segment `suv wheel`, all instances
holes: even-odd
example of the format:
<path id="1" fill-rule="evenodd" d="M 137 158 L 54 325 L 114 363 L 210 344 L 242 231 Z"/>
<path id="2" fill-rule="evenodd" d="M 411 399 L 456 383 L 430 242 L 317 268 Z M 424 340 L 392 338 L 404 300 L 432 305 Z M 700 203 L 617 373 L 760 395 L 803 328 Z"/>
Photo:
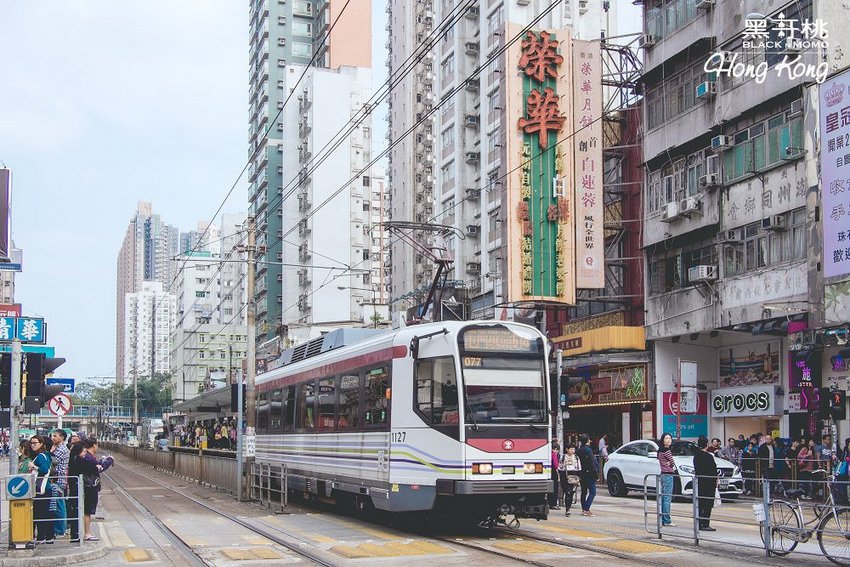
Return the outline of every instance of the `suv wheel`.
<path id="1" fill-rule="evenodd" d="M 610 496 L 621 497 L 626 496 L 628 492 L 628 489 L 625 484 L 621 474 L 618 470 L 613 470 L 608 473 L 607 480 L 607 485 Z"/>

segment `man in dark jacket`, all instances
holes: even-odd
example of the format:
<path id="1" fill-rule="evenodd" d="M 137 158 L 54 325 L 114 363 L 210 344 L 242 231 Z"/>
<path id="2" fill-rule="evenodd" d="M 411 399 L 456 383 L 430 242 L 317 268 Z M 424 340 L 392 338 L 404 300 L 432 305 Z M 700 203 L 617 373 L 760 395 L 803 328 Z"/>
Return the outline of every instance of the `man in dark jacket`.
<path id="1" fill-rule="evenodd" d="M 581 472 L 580 476 L 582 515 L 587 516 L 594 516 L 590 509 L 596 494 L 596 482 L 599 472 L 599 467 L 598 462 L 592 450 L 589 445 L 590 439 L 587 434 L 582 434 L 579 439 L 580 441 L 580 446 L 577 452 L 581 465 Z"/>
<path id="2" fill-rule="evenodd" d="M 780 459 L 776 446 L 773 443 L 773 438 L 769 435 L 765 435 L 762 440 L 763 441 L 758 450 L 757 455 L 762 479 L 768 479 L 769 483 L 768 485 L 771 492 L 777 488 L 773 485 L 778 477 L 777 472 L 777 464 Z"/>
<path id="3" fill-rule="evenodd" d="M 717 531 L 710 526 L 710 518 L 714 503 L 718 471 L 714 456 L 706 450 L 708 446 L 708 439 L 702 435 L 698 440 L 699 451 L 694 455 L 694 470 L 697 477 L 697 486 L 699 525 L 699 529 L 703 531 Z"/>

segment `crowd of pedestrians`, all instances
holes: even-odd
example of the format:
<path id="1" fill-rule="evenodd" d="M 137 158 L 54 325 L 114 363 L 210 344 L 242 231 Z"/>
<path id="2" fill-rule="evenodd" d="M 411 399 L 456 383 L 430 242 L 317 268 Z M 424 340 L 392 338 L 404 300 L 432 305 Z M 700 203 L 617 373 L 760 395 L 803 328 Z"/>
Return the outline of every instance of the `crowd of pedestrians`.
<path id="1" fill-rule="evenodd" d="M 213 420 L 196 421 L 186 426 L 177 426 L 174 433 L 180 441 L 181 446 L 235 451 L 237 444 L 237 429 L 235 420 L 226 418 Z"/>
<path id="2" fill-rule="evenodd" d="M 57 538 L 70 537 L 70 543 L 80 542 L 79 513 L 77 499 L 80 491 L 79 476 L 83 477 L 83 540 L 88 541 L 98 541 L 98 537 L 91 532 L 91 517 L 96 513 L 100 489 L 100 473 L 110 467 L 114 462 L 111 456 L 101 458 L 97 455 L 99 442 L 93 437 L 82 438 L 74 433 L 68 440 L 66 430 L 56 428 L 49 437 L 36 435 L 20 442 L 18 449 L 20 474 L 36 474 L 36 496 L 34 500 L 34 529 L 36 544 L 54 544 Z"/>
<path id="3" fill-rule="evenodd" d="M 740 466 L 744 480 L 744 495 L 756 495 L 759 491 L 759 485 L 767 478 L 771 493 L 780 493 L 792 485 L 796 485 L 803 489 L 806 497 L 811 498 L 823 497 L 823 483 L 833 471 L 838 474 L 838 480 L 846 480 L 846 465 L 842 467 L 841 462 L 850 462 L 850 439 L 845 440 L 844 446 L 840 450 L 834 451 L 831 436 L 827 435 L 820 438 L 804 437 L 793 439 L 775 439 L 770 435 L 755 432 L 748 439 L 741 435 L 737 438 L 729 438 L 726 445 L 717 452 L 718 456 Z"/>

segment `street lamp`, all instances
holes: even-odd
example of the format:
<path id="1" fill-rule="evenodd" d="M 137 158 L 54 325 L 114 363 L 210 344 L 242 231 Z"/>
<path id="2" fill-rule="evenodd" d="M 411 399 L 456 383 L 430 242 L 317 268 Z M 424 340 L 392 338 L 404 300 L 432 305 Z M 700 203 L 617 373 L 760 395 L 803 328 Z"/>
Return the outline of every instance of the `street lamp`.
<path id="1" fill-rule="evenodd" d="M 341 290 L 345 290 L 366 291 L 371 292 L 372 296 L 372 302 L 373 312 L 372 314 L 373 328 L 377 329 L 378 319 L 378 315 L 376 309 L 376 304 L 375 291 L 374 286 L 370 285 L 370 289 L 347 286 L 337 286 L 337 289 Z"/>

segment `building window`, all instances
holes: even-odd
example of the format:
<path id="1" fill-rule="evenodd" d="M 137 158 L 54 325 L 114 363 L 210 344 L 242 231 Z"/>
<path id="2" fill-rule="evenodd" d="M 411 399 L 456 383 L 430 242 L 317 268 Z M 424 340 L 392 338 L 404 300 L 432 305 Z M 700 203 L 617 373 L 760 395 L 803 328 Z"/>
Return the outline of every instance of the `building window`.
<path id="1" fill-rule="evenodd" d="M 689 285 L 687 278 L 689 268 L 701 265 L 717 265 L 717 246 L 712 244 L 699 243 L 681 250 L 665 253 L 651 258 L 649 263 L 650 271 L 650 294 L 654 295 L 674 291 Z"/>
<path id="2" fill-rule="evenodd" d="M 648 4 L 645 18 L 646 33 L 661 37 L 667 36 L 696 18 L 697 13 L 695 0 L 651 0 Z"/>
<path id="3" fill-rule="evenodd" d="M 293 56 L 310 58 L 312 55 L 312 45 L 309 43 L 298 42 L 293 42 L 292 50 Z"/>
<path id="4" fill-rule="evenodd" d="M 807 255 L 806 242 L 806 209 L 802 207 L 777 216 L 784 219 L 785 226 L 784 230 L 765 230 L 761 221 L 730 231 L 733 238 L 728 238 L 724 248 L 725 276 L 733 276 L 777 264 L 805 259 Z"/>
<path id="5" fill-rule="evenodd" d="M 371 182 L 370 177 L 365 175 L 362 178 L 362 183 L 364 187 L 369 187 Z"/>
<path id="6" fill-rule="evenodd" d="M 454 59 L 454 53 L 451 53 L 441 64 L 441 78 L 444 83 L 451 82 L 449 81 L 453 80 L 455 64 Z"/>
<path id="7" fill-rule="evenodd" d="M 446 129 L 442 131 L 441 136 L 441 143 L 444 149 L 450 146 L 454 146 L 454 140 L 455 132 L 454 123 Z"/>
<path id="8" fill-rule="evenodd" d="M 304 22 L 296 21 L 292 25 L 292 29 L 293 35 L 308 37 L 312 37 L 312 24 Z"/>
<path id="9" fill-rule="evenodd" d="M 679 73 L 668 77 L 662 77 L 662 83 L 648 90 L 646 99 L 647 117 L 650 130 L 674 118 L 702 102 L 701 100 L 696 98 L 696 87 L 701 83 L 711 79 L 716 81 L 716 75 L 707 73 L 703 69 L 704 62 L 699 62 Z"/>
<path id="10" fill-rule="evenodd" d="M 786 163 L 786 149 L 802 154 L 803 140 L 803 129 L 802 118 L 798 117 L 788 120 L 786 113 L 781 113 L 737 132 L 733 137 L 734 146 L 726 151 L 723 156 L 724 164 L 724 182 L 736 181 L 779 165 Z"/>
<path id="11" fill-rule="evenodd" d="M 302 0 L 297 0 L 293 2 L 293 12 L 295 15 L 306 16 L 311 16 L 313 11 L 312 8 L 312 4 L 310 1 Z"/>
<path id="12" fill-rule="evenodd" d="M 443 179 L 443 183 L 447 183 L 453 181 L 455 178 L 455 165 L 454 161 L 452 161 L 442 167 L 441 171 Z"/>

